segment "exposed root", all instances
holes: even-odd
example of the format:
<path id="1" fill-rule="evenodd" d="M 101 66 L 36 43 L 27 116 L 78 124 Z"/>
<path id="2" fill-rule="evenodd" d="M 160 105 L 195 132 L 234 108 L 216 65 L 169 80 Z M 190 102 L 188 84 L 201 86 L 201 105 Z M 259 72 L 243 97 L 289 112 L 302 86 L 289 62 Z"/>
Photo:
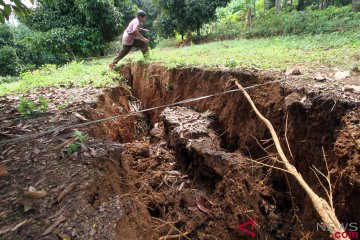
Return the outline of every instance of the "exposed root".
<path id="1" fill-rule="evenodd" d="M 261 114 L 257 108 L 249 95 L 239 83 L 235 79 L 235 83 L 245 96 L 252 108 L 256 114 L 264 123 L 270 131 L 272 137 L 278 153 L 285 166 L 287 172 L 294 176 L 297 181 L 309 196 L 316 210 L 332 235 L 333 237 L 336 232 L 345 232 L 339 221 L 332 206 L 332 203 L 329 204 L 328 202 L 318 196 L 310 187 L 305 181 L 302 176 L 297 170 L 289 161 L 286 156 L 282 148 L 278 137 L 271 122 Z M 346 238 L 341 237 L 336 239 L 345 240 L 351 239 L 347 237 Z"/>

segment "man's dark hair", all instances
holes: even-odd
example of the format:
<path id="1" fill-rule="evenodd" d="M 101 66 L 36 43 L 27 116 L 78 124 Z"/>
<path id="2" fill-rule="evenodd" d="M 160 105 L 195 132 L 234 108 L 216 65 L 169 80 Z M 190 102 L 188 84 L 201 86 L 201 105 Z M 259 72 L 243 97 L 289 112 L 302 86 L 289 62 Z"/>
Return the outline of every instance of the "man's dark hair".
<path id="1" fill-rule="evenodd" d="M 142 10 L 139 10 L 137 13 L 137 17 L 143 17 L 147 16 L 146 12 Z"/>

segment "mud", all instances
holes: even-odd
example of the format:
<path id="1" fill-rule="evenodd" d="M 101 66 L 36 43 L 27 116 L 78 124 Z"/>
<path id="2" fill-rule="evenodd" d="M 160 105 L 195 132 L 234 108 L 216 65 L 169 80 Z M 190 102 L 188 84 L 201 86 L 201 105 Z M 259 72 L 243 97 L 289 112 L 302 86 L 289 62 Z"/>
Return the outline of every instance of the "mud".
<path id="1" fill-rule="evenodd" d="M 286 84 L 277 84 L 256 88 L 248 92 L 261 112 L 272 122 L 282 141 L 283 146 L 292 162 L 303 175 L 305 179 L 315 191 L 325 198 L 325 193 L 311 169 L 312 165 L 326 173 L 322 150 L 324 148 L 329 166 L 331 177 L 335 209 L 342 223 L 359 223 L 360 212 L 355 206 L 358 198 L 359 152 L 359 107 L 358 103 L 335 97 L 331 92 L 316 91 L 302 87 L 297 87 L 297 83 L 290 82 Z M 233 198 L 247 199 L 246 207 L 251 213 L 246 217 L 231 210 L 232 220 L 224 218 L 215 221 L 217 226 L 223 224 L 222 229 L 214 229 L 215 233 L 223 232 L 222 238 L 233 238 L 238 223 L 242 223 L 247 219 L 256 218 L 260 224 L 256 226 L 264 231 L 256 235 L 260 239 L 290 239 L 327 237 L 326 233 L 316 231 L 316 224 L 321 223 L 308 198 L 291 177 L 287 177 L 284 173 L 266 168 L 243 167 L 240 169 L 251 176 L 247 176 L 242 173 L 234 174 L 229 179 L 240 182 L 234 186 L 228 181 L 223 180 L 229 172 L 225 166 L 218 167 L 224 172 L 217 172 L 208 168 L 206 163 L 196 164 L 201 158 L 201 149 L 213 149 L 214 145 L 203 146 L 194 153 L 183 152 L 171 144 L 166 146 L 176 151 L 175 158 L 179 167 L 186 158 L 189 166 L 182 169 L 192 168 L 195 184 L 205 187 L 205 191 L 220 199 L 225 209 L 233 209 L 245 204 L 221 196 L 216 190 L 225 186 L 232 191 L 238 191 L 239 186 L 252 190 L 241 194 L 234 194 Z M 148 66 L 139 63 L 126 65 L 120 70 L 130 82 L 134 93 L 141 101 L 144 108 L 155 106 L 232 89 L 235 85 L 229 80 L 235 78 L 245 87 L 277 79 L 278 76 L 244 71 L 210 70 L 195 68 L 168 69 L 156 64 Z M 228 95 L 187 105 L 198 112 L 210 114 L 213 119 L 211 126 L 217 136 L 221 148 L 230 153 L 239 154 L 254 159 L 261 159 L 275 152 L 268 132 L 240 93 L 234 93 Z M 262 213 L 259 207 L 261 203 L 268 204 L 277 210 L 269 217 L 277 220 L 270 228 L 264 222 L 271 224 L 268 217 Z M 148 113 L 150 126 L 160 121 L 161 110 Z M 285 131 L 291 150 L 286 148 Z M 201 228 L 195 228 L 195 233 L 202 233 Z M 206 154 L 209 159 L 215 154 Z M 237 175 L 241 175 L 243 179 L 236 178 Z M 207 225 L 204 229 L 213 229 Z M 207 174 L 199 174 L 196 170 Z M 265 196 L 260 195 L 265 192 Z"/>
<path id="2" fill-rule="evenodd" d="M 304 191 L 297 184 L 292 177 L 276 169 L 257 165 L 250 159 L 279 168 L 270 134 L 251 109 L 241 93 L 233 93 L 185 105 L 152 111 L 145 114 L 116 119 L 81 129 L 89 138 L 75 155 L 68 157 L 64 153 L 71 134 L 62 132 L 20 145 L 5 146 L 0 157 L 8 164 L 9 175 L 1 179 L 0 215 L 7 226 L 21 219 L 32 219 L 27 224 L 16 231 L 0 235 L 5 239 L 57 239 L 64 234 L 72 239 L 145 239 L 329 239 L 329 233 L 316 231 L 316 225 L 320 220 Z M 341 223 L 360 223 L 360 211 L 357 205 L 359 194 L 360 109 L 358 103 L 334 96 L 329 92 L 306 88 L 304 80 L 299 79 L 285 83 L 262 86 L 248 91 L 258 108 L 274 125 L 286 154 L 312 188 L 326 199 L 326 194 L 311 169 L 313 165 L 326 174 L 322 148 L 324 149 L 331 176 L 334 206 Z M 236 88 L 232 80 L 236 78 L 244 87 L 279 79 L 280 75 L 255 71 L 190 68 L 167 69 L 157 64 L 132 63 L 119 69 L 129 81 L 131 89 L 123 85 L 108 89 L 93 102 L 78 104 L 74 107 L 65 109 L 62 113 L 68 124 L 74 124 L 81 121 L 71 114 L 76 111 L 89 120 L 95 120 L 129 112 L 137 109 L 140 101 L 142 108 L 152 107 Z M 20 190 L 35 185 L 49 193 L 44 199 L 36 200 L 37 208 L 24 213 L 19 206 L 15 206 Z M 23 121 L 22 124 L 50 128 L 62 124 L 51 121 L 56 116 L 50 115 Z M 41 236 L 44 231 L 54 221 L 50 216 L 60 212 L 67 219 L 46 237 Z M 60 203 L 56 203 L 56 196 L 73 181 L 77 187 Z M 246 225 L 248 230 L 254 232 L 255 237 L 238 229 L 239 225 L 254 219 L 254 226 Z M 289 151 L 286 142 L 286 136 L 290 147 Z"/>

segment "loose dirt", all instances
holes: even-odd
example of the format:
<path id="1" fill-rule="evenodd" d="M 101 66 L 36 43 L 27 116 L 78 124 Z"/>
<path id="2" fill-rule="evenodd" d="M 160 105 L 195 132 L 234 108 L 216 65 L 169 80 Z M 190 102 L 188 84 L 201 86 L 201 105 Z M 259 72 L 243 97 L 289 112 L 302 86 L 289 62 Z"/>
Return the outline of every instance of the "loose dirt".
<path id="1" fill-rule="evenodd" d="M 277 162 L 273 144 L 265 127 L 256 117 L 241 93 L 233 93 L 179 107 L 156 110 L 146 114 L 117 119 L 80 129 L 87 138 L 72 156 L 67 153 L 69 146 L 75 142 L 75 130 L 59 131 L 39 138 L 13 144 L 2 145 L 0 164 L 6 166 L 7 174 L 0 176 L 0 234 L 1 239 L 226 239 L 329 239 L 327 232 L 316 231 L 316 224 L 320 221 L 308 198 L 291 177 L 276 169 L 258 165 L 251 159 L 276 167 L 282 167 Z M 356 203 L 359 198 L 360 122 L 359 97 L 356 93 L 331 85 L 318 88 L 299 76 L 289 76 L 287 83 L 264 86 L 249 91 L 260 111 L 271 121 L 281 137 L 283 148 L 287 149 L 285 135 L 291 147 L 286 153 L 313 189 L 324 198 L 325 193 L 316 177 L 310 169 L 313 165 L 326 174 L 326 169 L 322 153 L 324 147 L 330 170 L 336 213 L 342 223 L 360 223 L 360 213 Z M 129 81 L 131 89 L 122 85 L 104 90 L 72 87 L 66 90 L 46 89 L 49 99 L 69 103 L 60 110 L 51 104 L 49 113 L 27 119 L 19 116 L 14 109 L 19 102 L 17 96 L 0 98 L 1 117 L 0 140 L 62 126 L 103 118 L 136 110 L 140 106 L 146 108 L 236 88 L 230 78 L 236 78 L 244 86 L 263 83 L 285 77 L 278 74 L 255 71 L 233 70 L 209 70 L 196 68 L 167 69 L 157 64 L 149 65 L 140 63 L 124 65 L 120 70 Z M 36 199 L 23 196 L 28 189 L 46 192 L 46 196 Z M 256 236 L 239 230 L 239 224 L 250 223 L 244 227 Z M 36 99 L 41 92 L 27 97 Z"/>

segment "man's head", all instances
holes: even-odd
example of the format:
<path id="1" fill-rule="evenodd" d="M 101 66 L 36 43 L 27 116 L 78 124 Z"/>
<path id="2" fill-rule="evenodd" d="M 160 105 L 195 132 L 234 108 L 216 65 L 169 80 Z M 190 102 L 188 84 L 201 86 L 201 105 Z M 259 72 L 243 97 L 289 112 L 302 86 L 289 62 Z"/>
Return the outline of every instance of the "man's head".
<path id="1" fill-rule="evenodd" d="M 145 11 L 141 10 L 140 9 L 137 13 L 137 18 L 138 18 L 141 23 L 142 21 L 142 23 L 146 21 L 147 15 Z"/>

